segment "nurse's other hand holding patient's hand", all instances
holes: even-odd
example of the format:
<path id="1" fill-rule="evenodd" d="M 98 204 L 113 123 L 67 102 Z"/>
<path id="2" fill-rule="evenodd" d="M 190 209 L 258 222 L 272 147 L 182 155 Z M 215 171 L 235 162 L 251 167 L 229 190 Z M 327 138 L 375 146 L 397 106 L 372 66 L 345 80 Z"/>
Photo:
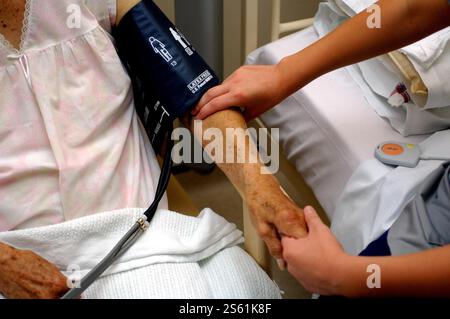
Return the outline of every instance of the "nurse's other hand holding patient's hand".
<path id="1" fill-rule="evenodd" d="M 203 97 L 191 114 L 202 120 L 210 115 L 222 110 L 237 106 L 245 109 L 245 117 L 247 121 L 256 117 L 278 104 L 289 95 L 285 86 L 284 73 L 279 65 L 272 65 L 268 66 L 246 66 L 242 67 L 236 71 L 220 85 L 209 90 Z"/>
<path id="2" fill-rule="evenodd" d="M 288 265 L 288 270 L 308 291 L 325 295 L 343 295 L 342 291 L 344 278 L 343 273 L 348 262 L 350 256 L 345 253 L 342 247 L 326 225 L 321 220 L 313 208 L 309 207 L 304 209 L 305 218 L 309 231 L 308 237 L 297 239 L 285 237 L 282 239 L 283 253 L 283 257 Z"/>

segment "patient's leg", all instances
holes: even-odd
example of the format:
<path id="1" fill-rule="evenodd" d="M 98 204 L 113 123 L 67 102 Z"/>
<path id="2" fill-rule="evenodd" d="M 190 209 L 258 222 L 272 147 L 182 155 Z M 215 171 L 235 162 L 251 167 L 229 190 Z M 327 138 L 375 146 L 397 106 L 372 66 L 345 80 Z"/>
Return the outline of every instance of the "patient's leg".
<path id="1" fill-rule="evenodd" d="M 281 245 L 279 239 L 279 233 L 297 238 L 302 237 L 306 234 L 306 228 L 303 218 L 303 211 L 296 206 L 292 201 L 285 196 L 276 178 L 270 174 L 261 174 L 264 167 L 257 155 L 258 162 L 250 161 L 247 157 L 245 162 L 233 161 L 233 163 L 226 163 L 226 161 L 221 161 L 217 163 L 220 168 L 226 175 L 236 188 L 249 207 L 250 212 L 253 223 L 260 235 L 266 243 L 272 255 L 277 258 L 281 258 Z M 218 129 L 223 133 L 221 134 L 226 140 L 226 129 L 229 128 L 247 130 L 246 123 L 241 113 L 235 110 L 225 110 L 212 115 L 203 121 L 203 132 L 213 127 Z M 243 145 L 238 145 L 232 141 L 224 141 L 223 156 L 230 152 L 235 152 L 232 154 L 240 154 L 238 149 Z M 253 150 L 257 153 L 255 145 L 251 140 L 246 138 L 245 140 L 245 150 Z M 211 141 L 205 139 L 196 132 L 194 132 L 198 140 L 201 140 L 204 146 L 208 145 Z M 213 159 L 217 159 L 217 154 L 209 154 Z M 194 127 L 191 120 L 191 129 Z"/>

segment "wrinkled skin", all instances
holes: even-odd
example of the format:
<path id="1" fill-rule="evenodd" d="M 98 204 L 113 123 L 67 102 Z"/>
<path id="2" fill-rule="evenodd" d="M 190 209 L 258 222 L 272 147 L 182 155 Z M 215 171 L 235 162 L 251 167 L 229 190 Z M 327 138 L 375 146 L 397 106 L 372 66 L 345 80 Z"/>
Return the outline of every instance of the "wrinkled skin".
<path id="1" fill-rule="evenodd" d="M 30 251 L 18 250 L 0 243 L 0 292 L 6 299 L 59 299 L 68 289 L 66 277 L 50 262 Z"/>

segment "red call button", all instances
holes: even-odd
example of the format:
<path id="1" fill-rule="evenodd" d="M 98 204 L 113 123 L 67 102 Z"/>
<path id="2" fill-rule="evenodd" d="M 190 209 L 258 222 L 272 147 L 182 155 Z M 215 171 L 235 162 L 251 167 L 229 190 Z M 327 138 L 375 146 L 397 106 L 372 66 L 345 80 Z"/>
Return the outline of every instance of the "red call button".
<path id="1" fill-rule="evenodd" d="M 397 144 L 385 144 L 382 148 L 383 153 L 384 153 L 391 156 L 396 156 L 400 155 L 404 152 L 404 148 L 401 145 Z"/>

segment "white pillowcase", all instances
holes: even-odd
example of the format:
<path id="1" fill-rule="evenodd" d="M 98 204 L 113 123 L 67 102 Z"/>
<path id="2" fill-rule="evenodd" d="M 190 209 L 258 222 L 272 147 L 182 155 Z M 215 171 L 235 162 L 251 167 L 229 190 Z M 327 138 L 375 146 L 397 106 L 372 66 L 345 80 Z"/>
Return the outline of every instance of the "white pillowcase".
<path id="1" fill-rule="evenodd" d="M 450 84 L 449 80 L 450 68 L 450 27 L 425 39 L 426 41 L 417 44 L 400 50 L 408 56 L 424 82 L 428 88 L 428 99 L 424 108 L 429 109 L 447 107 L 450 105 Z"/>
<path id="2" fill-rule="evenodd" d="M 425 83 L 429 90 L 429 97 L 424 109 L 444 107 L 450 106 L 450 85 L 444 85 L 448 83 L 448 75 L 450 71 L 450 26 L 428 37 L 399 50 L 407 56 L 413 64 Z M 377 0 L 327 0 L 336 6 L 349 17 L 356 15 L 374 4 Z"/>
<path id="3" fill-rule="evenodd" d="M 411 101 L 397 108 L 390 105 L 388 100 L 396 86 L 404 81 L 402 74 L 391 60 L 382 56 L 357 64 L 357 67 L 349 67 L 348 70 L 363 89 L 368 100 L 377 113 L 388 120 L 394 128 L 403 135 L 429 134 L 450 127 L 450 86 L 447 79 L 450 72 L 450 27 L 414 44 L 399 50 L 409 58 L 427 86 L 429 91 L 429 95 L 425 105 Z M 321 37 L 332 31 L 336 27 L 348 18 L 371 6 L 376 0 L 328 0 L 328 2 L 320 5 L 315 21 L 315 28 Z"/>

